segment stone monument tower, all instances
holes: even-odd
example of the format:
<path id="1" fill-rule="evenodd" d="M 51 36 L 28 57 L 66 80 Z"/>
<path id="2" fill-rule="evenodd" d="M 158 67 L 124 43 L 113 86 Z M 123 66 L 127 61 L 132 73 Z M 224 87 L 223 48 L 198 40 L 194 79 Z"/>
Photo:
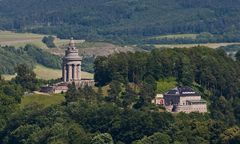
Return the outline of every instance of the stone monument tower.
<path id="1" fill-rule="evenodd" d="M 69 45 L 66 51 L 65 52 L 65 56 L 63 57 L 62 68 L 62 76 L 63 82 L 68 83 L 73 83 L 71 82 L 80 83 L 81 81 L 81 65 L 82 57 L 79 56 L 78 51 L 75 46 L 75 43 L 72 37 L 69 44 Z"/>

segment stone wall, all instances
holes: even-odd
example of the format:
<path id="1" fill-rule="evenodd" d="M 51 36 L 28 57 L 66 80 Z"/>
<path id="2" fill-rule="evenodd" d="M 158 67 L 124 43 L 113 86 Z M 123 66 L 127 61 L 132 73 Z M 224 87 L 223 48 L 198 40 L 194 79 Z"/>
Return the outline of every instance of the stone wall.
<path id="1" fill-rule="evenodd" d="M 180 105 L 176 107 L 176 112 L 183 112 L 187 113 L 196 112 L 204 113 L 207 112 L 207 105 L 205 104 L 195 104 L 193 105 L 181 105 L 180 107 Z"/>
<path id="2" fill-rule="evenodd" d="M 182 96 L 180 97 L 180 101 L 179 105 L 186 105 L 186 101 L 197 100 L 201 100 L 201 96 Z"/>

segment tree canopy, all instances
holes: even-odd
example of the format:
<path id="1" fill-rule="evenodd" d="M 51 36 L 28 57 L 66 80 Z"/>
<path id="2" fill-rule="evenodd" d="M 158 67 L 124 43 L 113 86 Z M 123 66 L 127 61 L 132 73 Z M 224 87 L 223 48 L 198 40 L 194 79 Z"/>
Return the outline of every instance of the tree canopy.
<path id="1" fill-rule="evenodd" d="M 14 74 L 15 72 L 15 67 L 20 64 L 25 64 L 29 67 L 33 69 L 36 64 L 40 64 L 50 68 L 59 69 L 61 69 L 61 66 L 62 60 L 60 56 L 53 54 L 50 53 L 33 45 L 27 45 L 21 48 L 17 48 L 10 46 L 0 46 L 0 73 L 5 74 Z M 94 58 L 90 57 L 84 57 L 83 59 L 83 63 L 82 70 L 84 71 L 93 72 L 93 68 L 92 63 L 93 65 Z"/>
<path id="2" fill-rule="evenodd" d="M 98 90 L 88 86 L 77 89 L 74 85 L 69 85 L 69 89 L 65 96 L 64 102 L 46 107 L 35 103 L 20 108 L 19 104 L 24 91 L 24 85 L 13 81 L 7 82 L 0 78 L 0 142 L 8 144 L 14 143 L 18 144 L 25 143 L 66 143 L 77 144 L 80 142 L 84 144 L 93 143 L 140 144 L 159 143 L 163 144 L 194 143 L 210 143 L 214 144 L 225 143 L 234 144 L 240 142 L 240 130 L 239 126 L 240 122 L 239 110 L 240 106 L 239 89 L 239 63 L 230 58 L 221 50 L 215 50 L 203 47 L 196 47 L 191 49 L 168 49 L 154 50 L 151 52 L 123 53 L 115 54 L 105 57 L 98 57 L 95 62 L 96 76 L 96 80 L 99 86 Z M 202 95 L 208 102 L 208 109 L 209 113 L 193 113 L 187 114 L 183 113 L 173 114 L 167 112 L 161 107 L 151 104 L 151 100 L 155 95 L 157 88 L 156 83 L 166 77 L 174 77 L 178 85 L 188 84 Z M 19 75 L 23 78 L 29 74 L 31 79 L 31 71 L 21 66 Z M 103 74 L 108 75 L 107 79 L 98 77 Z M 186 76 L 192 78 L 189 80 L 183 80 Z M 108 91 L 102 92 L 107 87 Z M 109 85 L 104 87 L 99 87 L 102 85 Z M 109 67 L 111 71 L 106 71 Z"/>
<path id="3" fill-rule="evenodd" d="M 33 71 L 33 70 L 28 67 L 26 66 L 28 65 L 21 64 L 16 67 L 16 71 L 17 75 L 15 79 L 14 78 L 15 83 L 21 85 L 25 90 L 29 90 L 32 91 L 36 90 L 37 83 L 35 82 L 37 82 L 36 75 Z"/>
<path id="4" fill-rule="evenodd" d="M 82 38 L 90 40 L 98 40 L 112 41 L 120 43 L 179 43 L 197 43 L 216 42 L 222 41 L 229 42 L 240 41 L 239 31 L 240 27 L 239 22 L 239 1 L 220 0 L 167 0 L 133 0 L 129 1 L 115 0 L 91 0 L 87 1 L 83 0 L 52 0 L 48 1 L 30 0 L 0 0 L 0 29 L 37 32 L 37 33 L 54 34 L 62 38 L 70 38 L 68 37 Z M 159 39 L 157 36 L 167 34 L 201 34 L 195 38 L 169 38 Z"/>
<path id="5" fill-rule="evenodd" d="M 56 39 L 52 36 L 45 36 L 44 38 L 43 36 L 42 42 L 46 44 L 48 48 L 55 48 L 56 46 L 54 43 L 54 39 Z"/>

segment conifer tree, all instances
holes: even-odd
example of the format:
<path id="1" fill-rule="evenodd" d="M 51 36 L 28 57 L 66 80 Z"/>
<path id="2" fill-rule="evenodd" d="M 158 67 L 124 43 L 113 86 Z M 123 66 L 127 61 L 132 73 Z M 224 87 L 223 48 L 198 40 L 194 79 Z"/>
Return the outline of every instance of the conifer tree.
<path id="1" fill-rule="evenodd" d="M 36 80 L 36 75 L 33 71 L 33 70 L 29 68 L 26 64 L 21 64 L 19 65 L 15 68 L 16 70 L 17 75 L 15 79 L 15 81 L 16 83 L 21 85 L 25 90 L 28 90 L 33 91 L 37 89 L 36 85 L 37 79 Z"/>
<path id="2" fill-rule="evenodd" d="M 65 96 L 66 102 L 72 102 L 76 101 L 78 96 L 78 92 L 76 88 L 75 83 L 71 83 L 73 84 L 68 85 L 68 91 L 67 91 Z"/>
<path id="3" fill-rule="evenodd" d="M 235 54 L 236 60 L 240 62 L 240 49 L 236 54 L 236 56 Z"/>

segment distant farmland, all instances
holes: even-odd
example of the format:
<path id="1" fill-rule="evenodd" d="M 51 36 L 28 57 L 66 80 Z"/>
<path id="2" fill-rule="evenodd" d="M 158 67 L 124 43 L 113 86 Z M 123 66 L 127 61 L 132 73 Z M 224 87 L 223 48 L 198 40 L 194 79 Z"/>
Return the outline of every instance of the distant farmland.
<path id="1" fill-rule="evenodd" d="M 236 44 L 240 44 L 240 43 L 223 43 L 219 42 L 221 43 L 211 43 L 197 44 L 199 43 L 193 44 L 195 43 L 191 44 L 159 44 L 153 45 L 157 48 L 163 48 L 161 47 L 168 48 L 188 48 L 195 47 L 201 45 L 199 46 L 204 46 L 212 48 L 217 48 L 223 46 L 233 45 Z M 162 35 L 149 38 L 151 39 L 195 39 L 201 34 L 174 34 L 170 35 Z"/>
<path id="2" fill-rule="evenodd" d="M 18 47 L 22 47 L 26 45 L 27 44 L 32 44 L 40 48 L 47 48 L 47 46 L 42 42 L 42 38 L 47 35 L 34 34 L 32 33 L 18 33 L 7 31 L 0 31 L 0 45 L 4 46 L 5 45 Z M 54 42 L 57 46 L 58 47 L 63 45 L 68 44 L 69 40 L 67 39 L 60 39 L 56 38 Z M 76 44 L 77 43 L 83 42 L 83 40 L 76 40 Z"/>
<path id="3" fill-rule="evenodd" d="M 190 38 L 194 39 L 200 34 L 174 34 L 172 35 L 162 35 L 153 37 L 151 38 L 160 39 L 169 38 L 170 39 L 185 38 Z"/>
<path id="4" fill-rule="evenodd" d="M 36 65 L 36 66 L 34 70 L 35 74 L 36 72 L 37 78 L 38 78 L 46 80 L 55 79 L 61 78 L 61 70 L 59 69 L 53 69 L 45 67 L 41 65 Z M 86 72 L 82 72 L 81 74 L 82 78 L 93 78 L 93 74 Z M 3 75 L 3 78 L 7 80 L 10 80 L 16 76 L 17 75 Z"/>
<path id="5" fill-rule="evenodd" d="M 163 44 L 153 45 L 157 48 L 164 48 L 162 47 L 167 48 L 189 48 L 197 46 L 205 46 L 211 48 L 215 48 L 213 49 L 223 46 L 233 45 L 236 44 L 240 44 L 240 43 L 209 43 L 205 44 Z"/>

